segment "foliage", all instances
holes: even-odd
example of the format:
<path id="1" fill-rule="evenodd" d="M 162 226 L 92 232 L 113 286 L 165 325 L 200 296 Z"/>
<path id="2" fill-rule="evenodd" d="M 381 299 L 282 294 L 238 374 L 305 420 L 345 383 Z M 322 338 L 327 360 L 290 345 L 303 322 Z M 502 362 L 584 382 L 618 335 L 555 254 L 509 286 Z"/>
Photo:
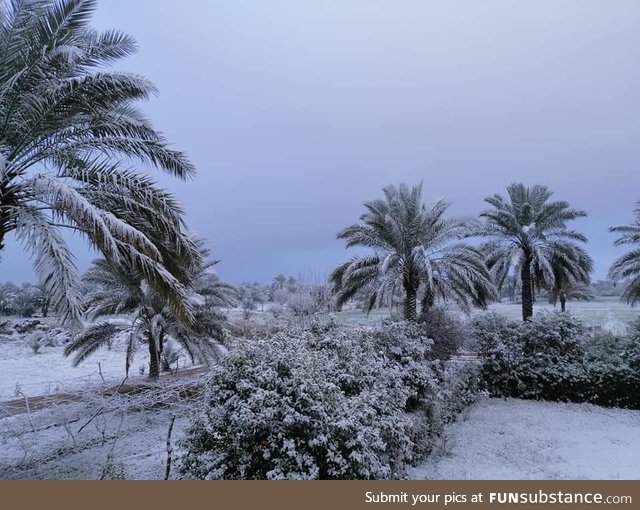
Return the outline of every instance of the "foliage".
<path id="1" fill-rule="evenodd" d="M 448 360 L 461 348 L 467 337 L 467 332 L 463 327 L 458 319 L 444 307 L 434 307 L 427 312 L 422 314 L 420 320 L 422 330 L 424 335 L 433 340 L 431 355 L 432 359 Z"/>
<path id="2" fill-rule="evenodd" d="M 487 262 L 497 286 L 501 288 L 513 267 L 519 279 L 521 291 L 523 320 L 533 316 L 533 287 L 545 284 L 553 287 L 566 280 L 583 283 L 591 268 L 591 259 L 575 242 L 586 242 L 586 238 L 580 233 L 567 227 L 568 222 L 587 215 L 584 211 L 572 209 L 568 203 L 563 201 L 549 202 L 552 193 L 547 187 L 538 185 L 529 188 L 520 183 L 514 183 L 507 188 L 508 198 L 497 194 L 484 200 L 493 207 L 481 213 L 485 223 L 478 233 L 491 239 L 483 248 L 487 257 Z"/>
<path id="3" fill-rule="evenodd" d="M 345 240 L 347 247 L 361 246 L 375 250 L 372 255 L 356 257 L 337 267 L 330 276 L 339 306 L 351 299 L 363 287 L 376 283 L 369 297 L 367 310 L 371 309 L 382 301 L 386 295 L 402 288 L 405 293 L 404 318 L 410 320 L 415 320 L 417 316 L 416 305 L 417 293 L 422 292 L 422 309 L 429 309 L 439 298 L 450 299 L 466 310 L 472 305 L 484 307 L 494 297 L 495 291 L 480 251 L 460 240 L 471 233 L 469 220 L 444 218 L 450 204 L 442 200 L 427 208 L 422 202 L 422 185 L 410 188 L 403 183 L 399 187 L 389 186 L 383 190 L 384 198 L 364 203 L 366 211 L 360 218 L 361 223 L 352 225 L 340 231 L 337 238 Z"/>
<path id="4" fill-rule="evenodd" d="M 484 383 L 492 395 L 561 401 L 588 402 L 600 405 L 634 408 L 640 408 L 640 366 L 637 362 L 640 342 L 640 335 L 636 333 L 627 337 L 618 337 L 598 329 L 587 331 L 580 321 L 565 313 L 538 314 L 524 323 L 515 323 L 495 314 L 489 314 L 475 319 L 472 328 L 480 347 L 483 359 L 482 372 Z"/>
<path id="5" fill-rule="evenodd" d="M 204 260 L 209 252 L 201 247 L 201 256 L 195 260 L 183 259 L 184 267 L 178 267 L 175 273 L 180 274 L 186 288 L 190 290 L 190 314 L 194 320 L 186 321 L 171 308 L 166 299 L 149 286 L 144 274 L 130 266 L 116 265 L 103 259 L 96 261 L 83 278 L 91 290 L 86 299 L 87 311 L 92 318 L 126 313 L 127 318 L 118 320 L 104 319 L 89 326 L 65 347 L 65 355 L 75 354 L 74 366 L 83 361 L 97 350 L 117 338 L 126 338 L 126 352 L 125 361 L 127 374 L 133 358 L 140 344 L 148 344 L 150 360 L 149 376 L 156 379 L 159 375 L 164 345 L 170 339 L 176 342 L 192 360 L 206 363 L 219 356 L 219 344 L 224 338 L 224 317 L 200 296 L 195 292 L 195 288 L 202 288 L 201 273 L 209 265 Z M 230 287 L 219 281 L 210 281 L 206 287 L 209 296 L 216 296 L 217 302 L 221 303 Z M 223 290 L 215 291 L 214 285 L 221 285 Z"/>
<path id="6" fill-rule="evenodd" d="M 101 473 L 100 480 L 126 480 L 127 478 L 125 468 L 123 463 L 116 461 L 112 454 L 108 454 L 106 462 L 102 468 Z"/>
<path id="7" fill-rule="evenodd" d="M 29 335 L 27 340 L 27 344 L 32 350 L 34 354 L 38 354 L 43 346 L 44 344 L 43 337 L 42 333 L 38 332 L 34 332 Z"/>
<path id="8" fill-rule="evenodd" d="M 373 479 L 402 477 L 407 466 L 432 449 L 437 435 L 442 429 L 442 419 L 453 417 L 455 406 L 445 398 L 457 398 L 463 393 L 451 379 L 452 374 L 445 374 L 427 360 L 431 342 L 421 333 L 419 325 L 403 322 L 388 322 L 376 328 L 346 329 L 329 318 L 315 318 L 308 327 L 298 324 L 272 336 L 255 337 L 242 343 L 215 368 L 207 387 L 206 404 L 181 445 L 185 452 L 180 464 L 180 473 L 187 478 L 230 479 Z M 439 384 L 447 379 L 449 389 L 440 392 Z"/>
<path id="9" fill-rule="evenodd" d="M 161 366 L 162 371 L 166 372 L 170 372 L 176 368 L 181 356 L 180 350 L 176 348 L 172 342 L 165 342 L 160 358 Z"/>
<path id="10" fill-rule="evenodd" d="M 640 301 L 640 248 L 636 247 L 622 256 L 615 260 L 610 269 L 609 276 L 614 282 L 620 280 L 626 280 L 622 294 L 622 298 L 629 304 L 633 305 Z M 611 227 L 610 231 L 620 234 L 615 243 L 616 246 L 630 245 L 635 246 L 640 245 L 640 203 L 639 201 L 634 212 L 635 215 L 634 222 L 630 224 Z"/>
<path id="11" fill-rule="evenodd" d="M 16 285 L 10 282 L 0 284 L 0 316 L 15 315 L 26 318 L 31 317 L 35 314 L 38 308 L 45 317 L 48 310 L 48 300 L 46 290 L 41 286 L 36 286 L 29 283 L 24 283 L 20 285 Z"/>
<path id="12" fill-rule="evenodd" d="M 157 186 L 151 178 L 127 167 L 134 162 L 159 169 L 182 179 L 194 174 L 193 166 L 182 152 L 171 149 L 165 137 L 154 129 L 136 105 L 156 93 L 154 86 L 144 78 L 133 74 L 108 70 L 111 64 L 135 52 L 138 46 L 132 37 L 114 30 L 99 32 L 91 28 L 90 19 L 96 8 L 96 0 L 72 0 L 40 1 L 17 0 L 3 2 L 0 14 L 0 124 L 0 253 L 10 231 L 32 256 L 36 273 L 49 294 L 52 308 L 59 310 L 66 319 L 78 319 L 82 310 L 82 288 L 80 274 L 63 232 L 77 232 L 112 263 L 126 262 L 144 273 L 149 285 L 166 298 L 177 314 L 187 317 L 185 289 L 169 270 L 158 242 L 172 244 L 178 252 L 190 249 L 183 229 L 182 208 L 172 195 Z"/>

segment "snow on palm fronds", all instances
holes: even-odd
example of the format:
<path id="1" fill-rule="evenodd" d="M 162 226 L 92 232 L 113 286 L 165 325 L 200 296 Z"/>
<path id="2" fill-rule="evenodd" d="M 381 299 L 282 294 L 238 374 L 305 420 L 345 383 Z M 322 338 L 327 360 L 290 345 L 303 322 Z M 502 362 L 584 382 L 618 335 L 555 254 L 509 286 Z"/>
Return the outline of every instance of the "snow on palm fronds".
<path id="1" fill-rule="evenodd" d="M 154 180 L 125 166 L 131 161 L 155 168 L 184 179 L 194 173 L 194 167 L 182 152 L 169 149 L 168 142 L 138 110 L 137 103 L 155 94 L 155 87 L 142 76 L 108 70 L 109 65 L 135 52 L 138 46 L 132 37 L 117 31 L 97 32 L 88 25 L 97 5 L 95 0 L 38 1 L 16 0 L 3 3 L 0 12 L 0 124 L 0 252 L 7 233 L 14 232 L 27 251 L 33 254 L 35 269 L 57 308 L 68 318 L 77 319 L 81 311 L 79 275 L 72 255 L 61 233 L 68 230 L 80 233 L 110 261 L 127 263 L 140 269 L 151 286 L 166 298 L 176 314 L 188 318 L 187 291 L 162 255 L 156 240 L 161 239 L 177 247 L 177 252 L 192 249 L 183 228 L 182 209 L 170 193 L 158 187 Z"/>
<path id="2" fill-rule="evenodd" d="M 565 285 L 589 282 L 589 275 L 593 263 L 587 253 L 577 244 L 586 242 L 586 237 L 581 233 L 568 227 L 569 222 L 586 216 L 586 212 L 572 208 L 567 201 L 549 201 L 553 194 L 547 187 L 539 185 L 528 187 L 520 183 L 514 183 L 507 188 L 508 196 L 494 195 L 484 200 L 492 207 L 480 213 L 485 222 L 477 233 L 490 239 L 483 247 L 491 273 L 498 287 L 502 287 L 514 267 L 520 284 L 522 295 L 522 312 L 525 320 L 533 314 L 533 293 L 535 287 L 544 284 L 559 292 Z"/>
<path id="3" fill-rule="evenodd" d="M 84 282 L 89 290 L 84 303 L 87 314 L 94 319 L 107 316 L 120 315 L 128 316 L 123 320 L 101 319 L 84 330 L 65 350 L 66 355 L 75 354 L 74 365 L 83 361 L 100 347 L 107 345 L 120 335 L 126 343 L 126 369 L 128 373 L 134 356 L 141 344 L 148 345 L 150 360 L 150 378 L 158 377 L 161 356 L 165 345 L 170 339 L 179 345 L 192 361 L 206 363 L 219 357 L 222 351 L 219 344 L 223 341 L 225 317 L 214 308 L 220 304 L 229 304 L 223 297 L 234 288 L 220 281 L 210 282 L 206 285 L 202 282 L 202 270 L 211 264 L 205 260 L 208 253 L 199 239 L 192 244 L 197 247 L 197 256 L 191 258 L 184 255 L 180 258 L 168 249 L 165 257 L 180 276 L 182 284 L 186 290 L 185 301 L 189 314 L 188 320 L 174 311 L 168 300 L 149 283 L 145 274 L 134 266 L 123 263 L 118 264 L 102 259 L 95 261 L 84 277 Z M 223 296 L 214 302 L 207 302 L 206 296 Z"/>
<path id="4" fill-rule="evenodd" d="M 633 305 L 637 304 L 640 300 L 640 251 L 637 247 L 614 261 L 609 272 L 609 278 L 615 281 L 622 280 L 626 280 L 622 297 L 628 304 Z M 634 212 L 635 216 L 634 222 L 630 224 L 611 227 L 610 231 L 619 234 L 618 238 L 615 242 L 616 246 L 631 245 L 640 245 L 640 202 L 638 202 L 637 207 Z"/>
<path id="5" fill-rule="evenodd" d="M 354 258 L 337 267 L 330 276 L 340 306 L 353 297 L 363 288 L 371 288 L 368 306 L 369 310 L 380 303 L 385 295 L 392 295 L 398 289 L 405 289 L 405 318 L 416 319 L 416 296 L 421 291 L 423 310 L 428 310 L 438 298 L 451 299 L 467 310 L 471 305 L 485 306 L 495 292 L 482 255 L 477 249 L 461 241 L 470 233 L 470 220 L 444 217 L 449 204 L 441 199 L 429 208 L 422 201 L 422 185 L 409 187 L 402 183 L 399 187 L 389 186 L 383 190 L 385 197 L 364 203 L 366 211 L 360 218 L 361 223 L 348 226 L 338 234 L 338 239 L 345 239 L 346 247 L 363 246 L 374 250 L 373 254 Z"/>

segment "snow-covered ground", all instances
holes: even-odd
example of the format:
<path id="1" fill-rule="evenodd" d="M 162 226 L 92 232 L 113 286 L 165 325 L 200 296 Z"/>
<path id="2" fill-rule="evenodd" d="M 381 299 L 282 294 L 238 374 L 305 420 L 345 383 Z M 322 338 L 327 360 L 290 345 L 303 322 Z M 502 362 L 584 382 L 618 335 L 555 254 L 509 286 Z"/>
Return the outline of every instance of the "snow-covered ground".
<path id="1" fill-rule="evenodd" d="M 169 428 L 175 416 L 170 443 L 178 455 L 177 442 L 189 424 L 194 404 L 172 392 L 170 384 L 145 393 L 105 396 L 99 393 L 86 392 L 83 400 L 66 404 L 59 404 L 28 413 L 6 416 L 0 404 L 0 479 L 99 479 L 109 458 L 122 467 L 126 479 L 164 479 L 167 457 L 167 440 Z"/>
<path id="2" fill-rule="evenodd" d="M 485 399 L 476 404 L 455 423 L 448 427 L 439 453 L 412 470 L 411 477 L 418 479 L 640 479 L 640 411 L 602 408 L 593 405 L 538 402 L 509 399 Z"/>
<path id="3" fill-rule="evenodd" d="M 38 353 L 34 353 L 23 337 L 16 340 L 0 342 L 0 401 L 15 398 L 21 398 L 21 392 L 29 397 L 34 396 L 75 390 L 102 383 L 99 371 L 107 382 L 116 383 L 122 380 L 125 374 L 125 355 L 121 346 L 114 346 L 111 350 L 101 349 L 77 367 L 72 367 L 72 359 L 64 356 L 62 346 L 51 347 L 43 346 Z M 140 376 L 140 367 L 147 368 L 147 362 L 143 352 L 140 352 L 130 370 L 130 376 Z"/>
<path id="4" fill-rule="evenodd" d="M 0 402 L 12 399 L 45 395 L 88 389 L 94 386 L 112 385 L 121 382 L 125 376 L 125 336 L 113 342 L 111 348 L 104 347 L 94 353 L 77 367 L 73 366 L 73 355 L 69 357 L 64 356 L 64 346 L 71 338 L 71 334 L 62 329 L 56 319 L 52 317 L 31 319 L 0 319 Z M 129 372 L 129 379 L 142 377 L 148 370 L 148 349 L 144 346 L 140 346 Z M 36 353 L 30 345 L 33 331 L 42 338 L 42 345 Z M 183 353 L 178 361 L 177 368 L 183 368 L 193 366 L 190 359 Z M 36 323 L 32 332 L 18 332 L 16 328 L 31 323 Z"/>
<path id="5" fill-rule="evenodd" d="M 496 399 L 485 399 L 476 404 L 460 417 L 459 421 L 448 427 L 439 452 L 410 472 L 411 479 L 640 479 L 640 411 L 601 408 L 597 406 Z M 106 412 L 91 420 L 95 413 L 109 408 L 108 400 L 97 400 L 93 400 L 55 406 L 41 411 L 0 419 L 0 478 L 97 479 L 110 454 L 122 466 L 127 478 L 140 479 L 163 478 L 166 460 L 166 439 L 171 417 L 177 415 L 171 445 L 176 445 L 190 421 L 190 404 L 171 400 L 177 407 L 172 406 L 139 411 L 130 403 L 128 412 Z"/>

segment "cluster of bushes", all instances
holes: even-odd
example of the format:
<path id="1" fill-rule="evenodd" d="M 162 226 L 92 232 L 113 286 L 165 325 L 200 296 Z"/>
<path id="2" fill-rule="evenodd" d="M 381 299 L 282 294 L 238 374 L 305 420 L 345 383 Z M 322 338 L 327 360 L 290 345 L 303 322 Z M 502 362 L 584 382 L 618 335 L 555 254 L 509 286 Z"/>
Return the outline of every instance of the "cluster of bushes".
<path id="1" fill-rule="evenodd" d="M 640 324 L 634 325 L 628 335 L 620 336 L 597 329 L 588 330 L 579 320 L 566 313 L 539 314 L 525 322 L 514 322 L 496 314 L 484 314 L 473 321 L 472 330 L 479 347 L 483 361 L 481 370 L 483 382 L 490 394 L 497 396 L 577 402 L 588 402 L 600 405 L 640 409 Z"/>
<path id="2" fill-rule="evenodd" d="M 431 342 L 421 326 L 404 322 L 388 322 L 376 327 L 349 329 L 329 319 L 291 327 L 270 337 L 256 337 L 239 342 L 231 354 L 215 367 L 207 388 L 205 406 L 181 445 L 185 452 L 180 464 L 181 475 L 186 478 L 211 479 L 381 479 L 402 477 L 408 467 L 432 450 L 444 424 L 476 398 L 478 376 L 467 369 L 431 360 Z"/>

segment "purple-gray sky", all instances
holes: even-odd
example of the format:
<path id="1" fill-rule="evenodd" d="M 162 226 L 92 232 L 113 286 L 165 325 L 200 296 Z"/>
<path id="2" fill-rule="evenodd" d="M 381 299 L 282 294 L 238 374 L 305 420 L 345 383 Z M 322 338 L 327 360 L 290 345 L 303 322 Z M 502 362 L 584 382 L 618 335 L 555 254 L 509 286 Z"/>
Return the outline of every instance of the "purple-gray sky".
<path id="1" fill-rule="evenodd" d="M 164 176 L 160 180 L 186 204 L 191 228 L 210 239 L 223 277 L 233 282 L 249 280 L 268 281 L 278 272 L 294 275 L 311 269 L 321 275 L 349 255 L 335 238 L 336 231 L 358 218 L 363 201 L 377 197 L 381 188 L 390 183 L 423 181 L 425 200 L 447 197 L 455 214 L 478 214 L 485 196 L 500 192 L 512 181 L 547 184 L 559 198 L 589 211 L 590 217 L 575 224 L 590 237 L 589 249 L 596 262 L 595 278 L 602 277 L 619 250 L 613 250 L 609 225 L 630 222 L 635 201 L 640 199 L 640 2 L 633 0 L 446 1 L 402 0 L 298 0 L 258 2 L 246 0 L 102 0 L 94 24 L 99 28 L 119 28 L 137 37 L 141 52 L 118 66 L 147 76 L 160 88 L 160 96 L 144 106 L 153 123 L 192 158 L 199 170 L 197 178 L 185 184 Z M 31 280 L 29 261 L 11 239 L 1 263 L 0 280 Z M 79 264 L 84 270 L 91 256 L 79 249 Z"/>

